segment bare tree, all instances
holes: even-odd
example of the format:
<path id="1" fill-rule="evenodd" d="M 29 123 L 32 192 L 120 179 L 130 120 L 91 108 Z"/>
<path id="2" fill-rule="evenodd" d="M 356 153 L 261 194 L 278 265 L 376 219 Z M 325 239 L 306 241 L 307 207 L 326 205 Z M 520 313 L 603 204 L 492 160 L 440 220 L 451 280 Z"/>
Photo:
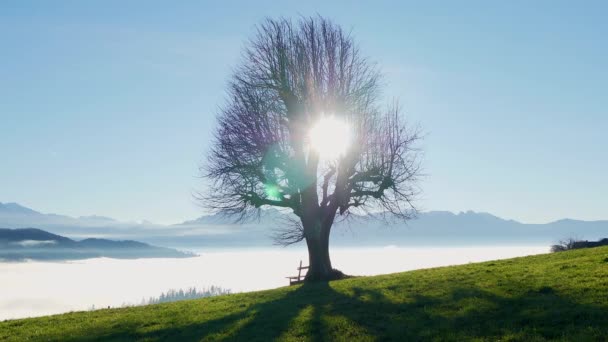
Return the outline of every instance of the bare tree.
<path id="1" fill-rule="evenodd" d="M 289 223 L 276 237 L 285 245 L 305 240 L 308 247 L 310 268 L 306 280 L 326 280 L 338 277 L 340 273 L 332 268 L 329 253 L 329 240 L 331 228 L 337 216 L 364 209 L 386 212 L 407 220 L 416 213 L 413 204 L 419 172 L 418 154 L 414 144 L 419 138 L 417 131 L 408 130 L 400 114 L 399 104 L 395 103 L 383 108 L 379 105 L 380 75 L 375 65 L 362 56 L 349 33 L 322 17 L 302 18 L 295 23 L 287 19 L 268 19 L 257 27 L 257 34 L 248 42 L 241 65 L 236 69 L 229 83 L 227 103 L 220 110 L 217 128 L 208 161 L 201 171 L 212 181 L 211 190 L 201 198 L 207 206 L 217 211 L 244 218 L 256 213 L 263 206 L 281 207 L 293 212 L 298 219 Z M 327 160 L 310 147 L 309 132 L 314 124 L 329 114 L 348 124 L 352 140 L 346 152 L 336 158 Z"/>

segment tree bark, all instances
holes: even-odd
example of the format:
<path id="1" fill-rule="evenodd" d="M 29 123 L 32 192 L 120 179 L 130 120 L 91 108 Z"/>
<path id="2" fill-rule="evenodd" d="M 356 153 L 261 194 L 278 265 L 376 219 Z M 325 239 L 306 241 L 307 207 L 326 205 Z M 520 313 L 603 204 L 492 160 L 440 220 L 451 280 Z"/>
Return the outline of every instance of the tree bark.
<path id="1" fill-rule="evenodd" d="M 331 227 L 331 224 L 323 223 L 317 219 L 311 226 L 305 227 L 306 241 L 308 249 L 309 259 L 309 268 L 306 277 L 306 281 L 323 281 L 332 280 L 334 277 L 334 272 L 331 263 L 329 252 L 329 235 Z"/>

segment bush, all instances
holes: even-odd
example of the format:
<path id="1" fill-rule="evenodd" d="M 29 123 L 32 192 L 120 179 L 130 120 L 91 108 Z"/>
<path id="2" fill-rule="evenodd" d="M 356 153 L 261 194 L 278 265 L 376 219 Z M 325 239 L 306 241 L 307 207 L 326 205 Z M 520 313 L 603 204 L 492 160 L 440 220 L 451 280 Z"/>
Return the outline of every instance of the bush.
<path id="1" fill-rule="evenodd" d="M 598 241 L 576 240 L 572 238 L 567 239 L 559 241 L 559 243 L 551 246 L 551 252 L 558 252 L 570 250 L 574 249 L 589 248 L 603 246 L 608 246 L 608 238 L 605 238 Z"/>

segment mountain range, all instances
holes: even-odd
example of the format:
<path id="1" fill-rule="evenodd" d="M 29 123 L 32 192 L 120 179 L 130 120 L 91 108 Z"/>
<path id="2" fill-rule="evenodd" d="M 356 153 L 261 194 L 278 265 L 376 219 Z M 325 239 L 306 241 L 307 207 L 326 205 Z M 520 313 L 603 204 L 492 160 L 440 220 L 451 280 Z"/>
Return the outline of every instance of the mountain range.
<path id="1" fill-rule="evenodd" d="M 332 231 L 331 244 L 346 246 L 425 245 L 552 244 L 562 239 L 570 238 L 594 240 L 608 236 L 608 220 L 588 221 L 565 219 L 543 224 L 528 224 L 500 218 L 491 214 L 470 211 L 457 213 L 445 211 L 420 212 L 415 220 L 404 221 L 383 218 L 381 214 L 351 215 L 349 219 L 336 224 Z M 196 219 L 172 225 L 163 225 L 146 222 L 121 222 L 107 217 L 97 216 L 75 217 L 53 214 L 45 214 L 15 203 L 0 203 L 0 227 L 15 228 L 35 227 L 73 238 L 93 237 L 119 239 L 134 239 L 158 245 L 176 247 L 263 247 L 273 244 L 271 236 L 283 225 L 291 215 L 273 208 L 263 210 L 259 219 L 236 223 L 234 218 L 218 214 L 202 216 Z"/>
<path id="2" fill-rule="evenodd" d="M 159 247 L 131 240 L 119 241 L 95 238 L 89 238 L 78 241 L 39 229 L 33 228 L 22 228 L 14 229 L 0 228 L 0 261 L 18 261 L 27 259 L 36 260 L 72 260 L 104 257 L 125 259 L 144 258 L 180 258 L 193 256 L 193 254 L 179 251 L 174 249 Z"/>

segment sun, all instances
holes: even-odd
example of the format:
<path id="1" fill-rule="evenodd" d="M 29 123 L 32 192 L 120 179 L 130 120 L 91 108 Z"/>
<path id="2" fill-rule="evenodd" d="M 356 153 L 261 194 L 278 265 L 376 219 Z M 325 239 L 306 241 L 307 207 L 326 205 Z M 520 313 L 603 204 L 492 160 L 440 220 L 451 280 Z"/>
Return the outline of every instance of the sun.
<path id="1" fill-rule="evenodd" d="M 318 153 L 324 159 L 332 160 L 337 159 L 346 153 L 351 143 L 351 130 L 349 124 L 332 116 L 323 116 L 317 123 L 313 125 L 309 132 L 309 139 L 310 147 Z"/>

